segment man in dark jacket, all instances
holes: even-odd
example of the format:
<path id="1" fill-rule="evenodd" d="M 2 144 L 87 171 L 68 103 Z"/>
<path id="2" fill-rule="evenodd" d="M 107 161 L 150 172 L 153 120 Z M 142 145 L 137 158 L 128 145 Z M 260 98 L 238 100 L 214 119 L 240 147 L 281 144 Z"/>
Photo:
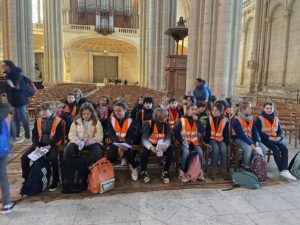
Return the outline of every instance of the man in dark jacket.
<path id="1" fill-rule="evenodd" d="M 25 134 L 25 142 L 31 142 L 30 137 L 29 123 L 26 112 L 26 106 L 28 103 L 28 98 L 25 91 L 26 82 L 23 75 L 21 74 L 22 70 L 13 63 L 12 61 L 8 60 L 4 60 L 2 64 L 2 68 L 4 73 L 6 74 L 7 84 L 8 84 L 7 93 L 9 103 L 14 107 L 14 121 L 16 125 L 17 133 L 17 139 L 20 135 L 20 123 L 22 122 L 24 128 Z"/>
<path id="2" fill-rule="evenodd" d="M 210 96 L 211 96 L 211 92 L 209 88 L 206 85 L 206 81 L 200 78 L 197 78 L 196 81 L 196 87 L 193 92 L 193 94 L 195 97 L 197 101 L 203 101 L 207 102 L 208 101 Z"/>

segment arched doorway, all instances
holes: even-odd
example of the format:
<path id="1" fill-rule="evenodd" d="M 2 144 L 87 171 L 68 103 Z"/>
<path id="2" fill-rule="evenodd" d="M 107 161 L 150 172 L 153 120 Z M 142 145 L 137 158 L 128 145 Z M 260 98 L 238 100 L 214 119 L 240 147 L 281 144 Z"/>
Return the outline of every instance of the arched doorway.
<path id="1" fill-rule="evenodd" d="M 136 82 L 138 79 L 138 56 L 136 47 L 127 42 L 114 39 L 104 38 L 88 38 L 75 41 L 70 48 L 70 65 L 71 82 L 85 82 L 102 83 L 106 79 L 110 79 L 114 80 L 116 78 L 123 80 L 127 80 L 130 82 Z"/>

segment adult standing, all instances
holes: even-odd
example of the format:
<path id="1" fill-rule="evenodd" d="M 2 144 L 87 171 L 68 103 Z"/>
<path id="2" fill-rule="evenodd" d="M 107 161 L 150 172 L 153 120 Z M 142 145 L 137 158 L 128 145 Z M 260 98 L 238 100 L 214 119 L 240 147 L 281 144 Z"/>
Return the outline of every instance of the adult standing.
<path id="1" fill-rule="evenodd" d="M 196 81 L 196 87 L 193 92 L 193 94 L 195 97 L 197 101 L 202 101 L 207 102 L 209 99 L 211 95 L 211 92 L 209 88 L 207 87 L 206 82 L 206 81 L 200 78 L 197 78 Z"/>
<path id="2" fill-rule="evenodd" d="M 16 125 L 17 133 L 17 139 L 20 139 L 20 129 L 21 121 L 24 128 L 25 134 L 25 142 L 30 142 L 30 136 L 29 123 L 26 111 L 26 106 L 28 103 L 28 97 L 25 91 L 26 83 L 25 79 L 21 73 L 22 72 L 21 68 L 17 67 L 12 61 L 8 60 L 3 60 L 2 67 L 3 71 L 6 75 L 7 83 L 8 84 L 7 93 L 9 103 L 14 107 L 14 121 Z"/>

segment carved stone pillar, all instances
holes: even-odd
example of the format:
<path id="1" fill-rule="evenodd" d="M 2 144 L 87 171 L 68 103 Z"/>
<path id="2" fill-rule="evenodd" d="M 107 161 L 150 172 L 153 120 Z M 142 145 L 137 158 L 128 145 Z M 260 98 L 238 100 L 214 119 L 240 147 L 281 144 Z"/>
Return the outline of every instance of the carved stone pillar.
<path id="1" fill-rule="evenodd" d="M 44 12 L 44 47 L 45 73 L 45 77 L 47 81 L 56 83 L 64 81 L 63 56 L 62 33 L 62 14 L 61 1 L 44 0 L 44 6 L 43 10 Z"/>
<path id="2" fill-rule="evenodd" d="M 32 15 L 32 0 L 25 1 L 13 0 L 2 0 L 2 11 L 3 25 L 2 29 L 3 51 L 3 58 L 8 60 L 12 60 L 16 65 L 22 69 L 24 74 L 32 79 L 35 77 L 34 64 L 33 38 Z"/>

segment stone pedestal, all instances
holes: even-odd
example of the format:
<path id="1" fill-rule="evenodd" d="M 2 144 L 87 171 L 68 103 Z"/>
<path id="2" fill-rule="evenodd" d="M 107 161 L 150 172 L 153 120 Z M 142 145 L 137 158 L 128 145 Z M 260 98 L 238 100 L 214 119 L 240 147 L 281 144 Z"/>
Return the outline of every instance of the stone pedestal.
<path id="1" fill-rule="evenodd" d="M 166 89 L 169 94 L 174 96 L 177 98 L 181 97 L 181 96 L 185 95 L 186 89 L 186 80 L 187 60 L 187 56 L 183 55 L 169 55 L 167 58 L 167 66 L 165 67 L 166 79 Z"/>

